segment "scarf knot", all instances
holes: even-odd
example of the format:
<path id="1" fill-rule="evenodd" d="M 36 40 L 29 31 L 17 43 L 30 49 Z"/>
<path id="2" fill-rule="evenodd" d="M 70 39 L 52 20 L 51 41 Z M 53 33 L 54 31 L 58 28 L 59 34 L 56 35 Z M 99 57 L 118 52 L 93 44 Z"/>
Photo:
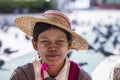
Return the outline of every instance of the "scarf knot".
<path id="1" fill-rule="evenodd" d="M 44 80 L 44 71 L 48 71 L 48 65 L 44 62 L 43 61 L 41 68 L 41 76 L 42 80 Z"/>

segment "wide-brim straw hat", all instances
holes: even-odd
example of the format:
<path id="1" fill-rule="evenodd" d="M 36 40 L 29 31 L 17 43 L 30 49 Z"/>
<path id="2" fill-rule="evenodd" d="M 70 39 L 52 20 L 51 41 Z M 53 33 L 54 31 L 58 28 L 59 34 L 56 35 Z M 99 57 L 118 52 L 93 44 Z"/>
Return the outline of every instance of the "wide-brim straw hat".
<path id="1" fill-rule="evenodd" d="M 29 16 L 25 16 L 21 17 L 15 19 L 15 23 L 16 27 L 17 27 L 27 34 L 31 36 L 33 36 L 33 31 L 34 27 L 37 22 L 41 22 L 50 24 L 56 26 L 65 30 L 71 34 L 73 38 L 72 41 L 71 49 L 80 50 L 87 49 L 88 47 L 88 45 L 86 41 L 83 37 L 71 30 L 70 20 L 69 19 L 66 15 L 58 11 L 54 10 L 49 10 L 45 12 L 44 12 L 40 18 L 33 17 Z"/>

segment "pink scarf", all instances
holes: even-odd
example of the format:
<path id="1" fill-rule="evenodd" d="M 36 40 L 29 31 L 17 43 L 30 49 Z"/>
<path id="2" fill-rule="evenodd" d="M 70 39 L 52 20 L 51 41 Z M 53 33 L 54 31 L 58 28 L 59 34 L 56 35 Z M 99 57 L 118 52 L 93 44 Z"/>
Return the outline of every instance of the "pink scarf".
<path id="1" fill-rule="evenodd" d="M 68 80 L 78 80 L 79 72 L 79 68 L 77 64 L 75 62 L 71 61 L 70 62 L 70 68 Z M 48 71 L 48 67 L 46 63 L 42 63 L 41 72 L 41 74 L 42 80 L 44 80 L 44 71 Z"/>
<path id="2" fill-rule="evenodd" d="M 42 63 L 41 70 L 41 76 L 42 80 L 44 80 L 44 71 L 48 71 L 48 65 L 46 63 Z"/>

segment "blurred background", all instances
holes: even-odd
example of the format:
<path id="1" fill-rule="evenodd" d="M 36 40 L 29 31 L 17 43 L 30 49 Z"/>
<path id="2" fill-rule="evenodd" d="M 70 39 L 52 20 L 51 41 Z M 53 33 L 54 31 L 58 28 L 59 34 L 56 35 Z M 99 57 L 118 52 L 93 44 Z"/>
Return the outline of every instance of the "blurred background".
<path id="1" fill-rule="evenodd" d="M 31 61 L 33 57 L 37 55 L 37 53 L 32 47 L 31 41 L 31 37 L 25 34 L 21 31 L 15 27 L 14 22 L 15 18 L 22 16 L 28 15 L 29 16 L 40 17 L 43 12 L 50 9 L 57 10 L 64 12 L 70 18 L 73 30 L 84 37 L 87 41 L 89 45 L 89 49 L 88 50 L 76 51 L 72 50 L 68 52 L 68 58 L 78 63 L 78 65 L 86 70 L 92 76 L 93 80 L 110 80 L 110 74 L 112 70 L 114 65 L 120 58 L 120 0 L 0 0 L 0 80 L 9 80 L 10 77 L 15 68 Z"/>

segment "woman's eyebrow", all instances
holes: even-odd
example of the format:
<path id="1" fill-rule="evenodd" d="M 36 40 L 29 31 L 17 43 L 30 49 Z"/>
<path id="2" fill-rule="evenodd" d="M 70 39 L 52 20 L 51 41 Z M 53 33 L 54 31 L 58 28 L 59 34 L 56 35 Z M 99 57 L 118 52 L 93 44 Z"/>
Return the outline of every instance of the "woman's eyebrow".
<path id="1" fill-rule="evenodd" d="M 62 36 L 60 37 L 56 37 L 59 38 L 67 38 Z"/>
<path id="2" fill-rule="evenodd" d="M 41 35 L 40 34 L 39 39 L 48 39 L 47 36 Z"/>

